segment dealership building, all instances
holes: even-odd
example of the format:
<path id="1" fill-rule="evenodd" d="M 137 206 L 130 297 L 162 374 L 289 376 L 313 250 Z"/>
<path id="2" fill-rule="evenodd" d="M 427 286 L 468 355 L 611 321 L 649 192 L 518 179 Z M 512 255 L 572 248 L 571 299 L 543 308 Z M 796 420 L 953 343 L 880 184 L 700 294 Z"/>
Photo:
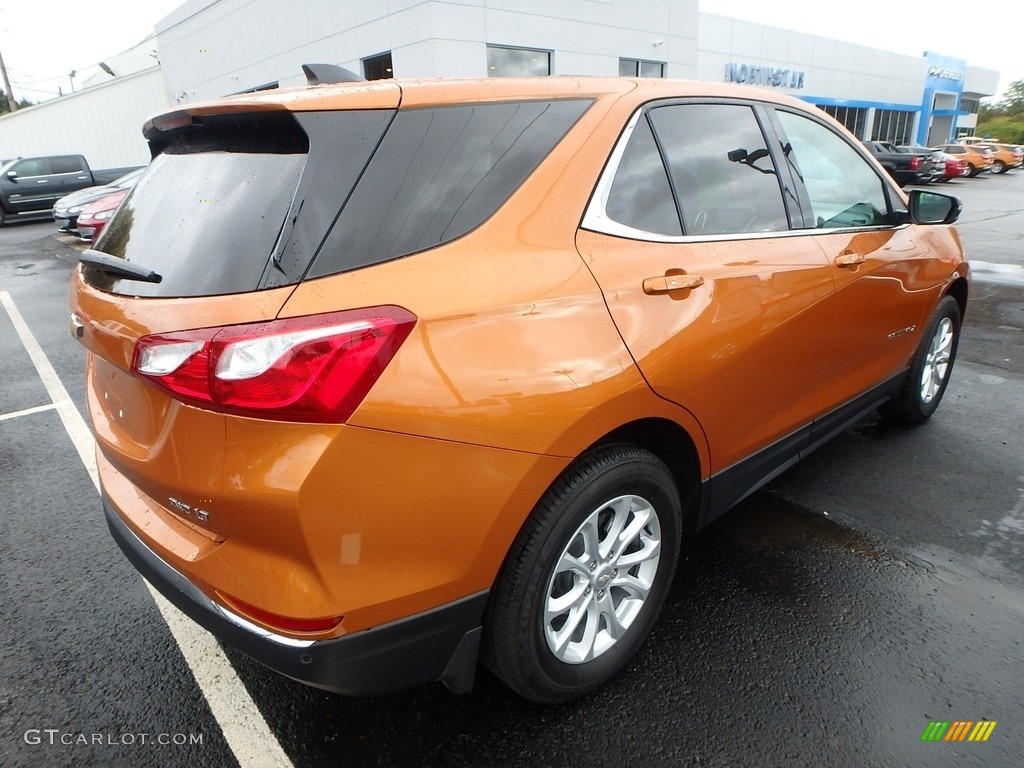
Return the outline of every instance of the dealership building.
<path id="1" fill-rule="evenodd" d="M 696 0 L 491 0 L 388 0 L 376 4 L 347 0 L 188 0 L 157 24 L 153 36 L 109 61 L 76 93 L 0 117 L 0 157 L 83 153 L 95 168 L 147 163 L 149 154 L 139 129 L 148 116 L 173 106 L 238 93 L 305 84 L 300 64 L 315 62 L 337 63 L 370 79 L 389 77 L 469 77 L 539 75 L 575 75 L 667 77 L 743 83 L 787 93 L 822 107 L 861 138 L 934 145 L 974 131 L 980 98 L 996 94 L 999 72 L 970 65 L 950 51 L 910 56 L 702 12 Z"/>

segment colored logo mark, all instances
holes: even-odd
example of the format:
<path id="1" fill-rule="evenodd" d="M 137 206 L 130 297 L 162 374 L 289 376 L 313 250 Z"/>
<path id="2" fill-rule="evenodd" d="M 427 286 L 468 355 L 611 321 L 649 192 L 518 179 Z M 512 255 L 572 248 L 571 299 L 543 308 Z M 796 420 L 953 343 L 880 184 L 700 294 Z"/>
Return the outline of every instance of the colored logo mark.
<path id="1" fill-rule="evenodd" d="M 998 721 L 983 721 L 931 721 L 921 736 L 921 742 L 951 741 L 955 742 L 970 741 L 975 742 L 988 741 Z"/>

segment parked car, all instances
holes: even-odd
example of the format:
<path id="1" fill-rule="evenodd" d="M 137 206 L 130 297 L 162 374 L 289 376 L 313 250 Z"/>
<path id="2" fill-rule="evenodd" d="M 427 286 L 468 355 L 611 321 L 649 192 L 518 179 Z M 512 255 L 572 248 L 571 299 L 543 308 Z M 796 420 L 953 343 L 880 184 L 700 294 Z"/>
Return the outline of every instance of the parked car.
<path id="1" fill-rule="evenodd" d="M 1000 174 L 1005 173 L 1012 169 L 1020 167 L 1022 160 L 1021 153 L 1015 149 L 1012 145 L 998 143 L 989 143 L 985 144 L 975 144 L 971 146 L 981 149 L 988 149 L 992 154 L 992 159 L 993 163 L 992 172 Z"/>
<path id="2" fill-rule="evenodd" d="M 438 680 L 457 693 L 470 690 L 478 657 L 515 691 L 538 702 L 562 702 L 607 682 L 637 651 L 668 593 L 682 542 L 787 467 L 876 408 L 913 425 L 932 417 L 949 382 L 968 293 L 968 267 L 953 227 L 961 206 L 953 196 L 917 189 L 906 195 L 841 124 L 799 99 L 760 88 L 657 79 L 546 77 L 533 79 L 428 80 L 316 85 L 180 106 L 144 126 L 155 159 L 72 276 L 70 328 L 86 349 L 86 387 L 107 524 L 126 556 L 169 600 L 224 641 L 289 677 L 347 695 L 379 694 Z"/>
<path id="3" fill-rule="evenodd" d="M 901 153 L 919 156 L 927 155 L 930 159 L 931 163 L 931 172 L 930 181 L 941 181 L 945 180 L 945 154 L 940 150 L 917 144 L 909 145 L 898 145 L 894 148 Z"/>
<path id="4" fill-rule="evenodd" d="M 57 224 L 58 231 L 78 234 L 77 223 L 79 215 L 87 205 L 114 192 L 132 189 L 145 170 L 145 166 L 122 176 L 107 185 L 94 186 L 74 192 L 58 200 L 53 206 L 53 217 Z"/>
<path id="5" fill-rule="evenodd" d="M 104 227 L 113 215 L 118 207 L 129 193 L 129 188 L 110 193 L 88 204 L 82 209 L 77 222 L 77 229 L 80 239 L 95 243 L 102 232 Z"/>
<path id="6" fill-rule="evenodd" d="M 910 184 L 927 184 L 932 181 L 933 173 L 932 153 L 929 148 L 917 153 L 904 152 L 898 149 L 892 143 L 881 141 L 862 141 L 865 148 L 871 153 L 901 187 Z"/>
<path id="7" fill-rule="evenodd" d="M 60 198 L 75 191 L 92 186 L 109 184 L 134 168 L 119 168 L 93 172 L 82 155 L 56 155 L 13 159 L 0 167 L 0 226 L 15 218 L 37 218 L 50 216 L 55 202 Z"/>
<path id="8" fill-rule="evenodd" d="M 992 171 L 993 165 L 992 152 L 972 145 L 950 144 L 944 144 L 936 147 L 945 152 L 966 160 L 971 168 L 969 175 L 974 177 L 984 172 Z"/>
<path id="9" fill-rule="evenodd" d="M 970 176 L 971 171 L 971 167 L 966 159 L 940 151 L 943 165 L 943 172 L 942 177 L 935 180 L 945 182 L 954 179 Z"/>

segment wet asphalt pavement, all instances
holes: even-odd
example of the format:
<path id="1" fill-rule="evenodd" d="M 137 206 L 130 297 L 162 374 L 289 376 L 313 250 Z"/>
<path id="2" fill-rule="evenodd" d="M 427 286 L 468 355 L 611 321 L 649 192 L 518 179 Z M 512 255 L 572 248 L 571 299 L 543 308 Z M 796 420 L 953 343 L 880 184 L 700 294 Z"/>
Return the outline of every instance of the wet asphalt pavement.
<path id="1" fill-rule="evenodd" d="M 936 416 L 921 428 L 895 427 L 869 417 L 736 508 L 699 537 L 680 567 L 661 619 L 626 671 L 595 694 L 567 706 L 541 707 L 522 701 L 481 670 L 473 694 L 455 698 L 438 685 L 379 700 L 349 700 L 292 683 L 229 650 L 227 656 L 289 759 L 295 766 L 822 766 L 1017 766 L 1024 765 L 1024 321 L 1024 288 L 976 283 L 952 383 Z M 0 420 L 0 766 L 237 765 L 218 723 L 142 582 L 108 537 L 94 488 L 54 410 Z M 80 411 L 82 352 L 66 331 L 65 292 L 73 255 L 68 244 L 51 236 L 52 224 L 19 224 L 0 230 L 0 291 L 8 291 Z M 7 315 L 0 310 L 0 416 L 48 403 L 45 390 Z M 996 234 L 1019 244 L 1024 237 L 1024 172 L 950 187 L 965 197 L 965 243 L 992 237 L 966 214 L 1016 201 L 1016 223 Z M 986 743 L 921 743 L 928 721 L 998 720 Z M 158 734 L 201 736 L 201 745 L 152 744 Z M 102 735 L 108 743 L 60 744 L 60 734 Z M 148 734 L 147 743 L 124 743 L 126 734 Z M 60 731 L 52 746 L 44 729 Z"/>

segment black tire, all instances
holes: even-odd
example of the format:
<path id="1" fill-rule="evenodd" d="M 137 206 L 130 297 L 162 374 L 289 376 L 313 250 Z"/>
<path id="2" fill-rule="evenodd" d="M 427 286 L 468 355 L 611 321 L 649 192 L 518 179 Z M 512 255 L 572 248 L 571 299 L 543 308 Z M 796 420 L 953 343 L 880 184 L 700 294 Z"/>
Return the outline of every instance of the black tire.
<path id="1" fill-rule="evenodd" d="M 510 550 L 492 594 L 485 620 L 482 660 L 505 684 L 526 698 L 541 703 L 560 703 L 587 693 L 611 678 L 633 655 L 649 631 L 666 598 L 678 560 L 682 514 L 678 491 L 670 470 L 651 452 L 628 444 L 608 444 L 586 453 L 564 472 L 532 511 Z M 555 571 L 565 554 L 580 557 L 579 563 L 588 563 L 582 527 L 593 520 L 598 536 L 610 529 L 611 503 L 653 514 L 638 530 L 651 537 L 640 547 L 638 534 L 612 553 L 615 560 L 596 559 L 595 567 Z M 638 577 L 650 582 L 649 590 L 633 617 L 616 640 L 605 634 L 606 647 L 589 658 L 564 660 L 550 646 L 545 632 L 563 630 L 565 656 L 576 645 L 586 647 L 589 626 L 597 627 L 599 647 L 601 627 L 609 629 L 607 609 L 626 610 L 629 591 L 615 585 L 618 580 Z M 545 624 L 545 610 L 549 598 L 555 600 L 574 592 L 596 611 L 606 611 L 594 620 L 588 607 L 578 629 L 568 631 L 569 615 L 559 628 L 560 615 Z M 622 565 L 626 572 L 620 577 L 617 565 L 619 558 L 635 559 L 645 557 L 648 565 Z M 661 534 L 656 564 L 650 554 L 655 532 Z M 643 521 L 642 517 L 629 518 L 634 512 L 623 512 L 623 520 Z M 582 544 L 585 550 L 577 555 L 576 544 Z"/>
<path id="2" fill-rule="evenodd" d="M 916 425 L 926 422 L 936 410 L 947 387 L 956 357 L 961 324 L 961 315 L 958 303 L 952 296 L 946 296 L 940 301 L 925 330 L 900 393 L 891 401 L 880 408 L 880 412 L 888 418 L 902 423 Z M 933 358 L 937 346 L 941 346 L 939 336 L 947 330 L 952 335 L 946 349 Z M 940 376 L 933 362 L 947 360 Z M 926 372 L 928 381 L 926 386 Z"/>
<path id="3" fill-rule="evenodd" d="M 994 173 L 1001 174 L 1005 173 L 1008 169 L 1004 162 L 1000 160 L 995 160 L 991 172 Z"/>
<path id="4" fill-rule="evenodd" d="M 6 222 L 6 218 L 7 214 L 1 205 L 0 208 L 0 227 L 5 226 Z"/>

